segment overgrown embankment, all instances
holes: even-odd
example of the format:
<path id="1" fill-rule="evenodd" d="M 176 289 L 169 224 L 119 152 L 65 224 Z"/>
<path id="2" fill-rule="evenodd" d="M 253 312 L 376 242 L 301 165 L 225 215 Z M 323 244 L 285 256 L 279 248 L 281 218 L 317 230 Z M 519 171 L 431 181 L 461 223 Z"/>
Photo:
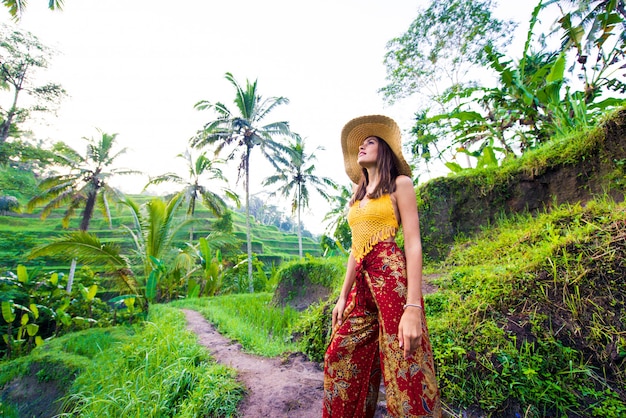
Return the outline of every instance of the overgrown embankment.
<path id="1" fill-rule="evenodd" d="M 432 336 L 443 395 L 448 401 L 480 416 L 583 416 L 616 417 L 626 415 L 626 217 L 626 109 L 621 109 L 595 129 L 559 139 L 516 160 L 505 162 L 501 168 L 468 172 L 431 181 L 418 189 L 425 252 L 432 260 L 445 260 L 438 267 L 440 292 L 427 298 Z"/>
<path id="2" fill-rule="evenodd" d="M 598 196 L 606 194 L 617 201 L 623 200 L 626 183 L 626 108 L 613 114 L 595 129 L 568 136 L 535 150 L 530 151 L 517 159 L 504 162 L 501 167 L 481 170 L 469 170 L 453 176 L 434 179 L 419 187 L 417 192 L 421 219 L 421 228 L 425 254 L 431 259 L 438 260 L 444 259 L 456 237 L 476 233 L 484 226 L 491 224 L 500 217 L 523 212 L 536 213 L 562 203 L 586 202 Z"/>
<path id="3" fill-rule="evenodd" d="M 563 204 L 549 213 L 518 215 L 455 245 L 441 268 L 440 291 L 427 300 L 432 339 L 444 398 L 471 411 L 475 408 L 489 416 L 516 416 L 619 417 L 626 413 L 626 244 L 626 204 L 600 200 L 590 202 L 585 206 Z"/>

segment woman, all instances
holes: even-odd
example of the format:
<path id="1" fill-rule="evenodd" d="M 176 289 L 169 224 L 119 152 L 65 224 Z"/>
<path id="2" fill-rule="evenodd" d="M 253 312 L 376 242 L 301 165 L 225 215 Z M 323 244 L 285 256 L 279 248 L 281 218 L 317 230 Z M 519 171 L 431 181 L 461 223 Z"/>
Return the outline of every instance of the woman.
<path id="1" fill-rule="evenodd" d="M 421 286 L 422 276 L 422 256 L 417 207 L 410 169 L 401 152 L 401 136 L 399 128 L 393 120 L 384 116 L 372 115 L 352 119 L 342 130 L 341 141 L 346 172 L 356 187 L 349 206 L 348 220 L 352 233 L 352 246 L 344 282 L 339 298 L 332 312 L 333 336 L 325 354 L 323 416 L 348 418 L 374 417 L 382 373 L 385 386 L 387 410 L 393 417 L 441 417 L 441 409 L 432 353 L 426 327 Z M 395 236 L 401 224 L 403 229 L 404 252 L 395 244 Z"/>

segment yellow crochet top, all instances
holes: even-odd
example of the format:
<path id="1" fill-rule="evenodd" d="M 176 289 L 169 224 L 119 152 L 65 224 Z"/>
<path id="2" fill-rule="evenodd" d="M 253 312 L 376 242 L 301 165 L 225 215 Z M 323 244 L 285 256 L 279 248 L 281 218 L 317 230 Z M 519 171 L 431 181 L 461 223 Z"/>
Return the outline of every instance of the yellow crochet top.
<path id="1" fill-rule="evenodd" d="M 361 260 L 376 244 L 389 238 L 395 235 L 399 227 L 392 204 L 390 194 L 385 194 L 378 198 L 366 201 L 361 208 L 361 201 L 357 200 L 350 208 L 348 212 L 347 219 L 352 232 L 352 252 L 354 257 L 357 262 Z"/>

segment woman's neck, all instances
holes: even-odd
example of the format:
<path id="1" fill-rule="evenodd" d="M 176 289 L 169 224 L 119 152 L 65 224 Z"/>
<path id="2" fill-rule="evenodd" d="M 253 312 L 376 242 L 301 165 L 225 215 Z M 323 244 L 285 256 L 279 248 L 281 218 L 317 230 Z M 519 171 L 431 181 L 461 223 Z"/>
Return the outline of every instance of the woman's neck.
<path id="1" fill-rule="evenodd" d="M 368 183 L 366 186 L 366 194 L 370 194 L 375 190 L 379 183 L 379 173 L 376 167 L 372 167 L 374 168 L 367 168 L 368 176 Z"/>

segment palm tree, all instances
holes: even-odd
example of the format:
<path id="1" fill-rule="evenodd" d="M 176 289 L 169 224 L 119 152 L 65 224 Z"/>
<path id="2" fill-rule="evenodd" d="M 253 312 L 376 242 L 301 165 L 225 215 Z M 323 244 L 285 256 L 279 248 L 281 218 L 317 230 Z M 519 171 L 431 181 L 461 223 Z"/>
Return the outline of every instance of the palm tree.
<path id="1" fill-rule="evenodd" d="M 152 302 L 158 299 L 158 292 L 162 279 L 168 280 L 175 276 L 179 277 L 192 270 L 195 266 L 195 256 L 191 253 L 175 248 L 173 241 L 177 232 L 192 220 L 181 221 L 176 217 L 176 213 L 184 198 L 184 194 L 178 193 L 166 202 L 157 196 L 141 206 L 132 200 L 127 198 L 122 203 L 130 208 L 134 224 L 133 228 L 125 227 L 130 234 L 135 245 L 135 251 L 141 260 L 143 265 L 142 278 L 145 285 L 145 294 L 147 302 Z"/>
<path id="2" fill-rule="evenodd" d="M 69 174 L 54 174 L 42 180 L 39 185 L 41 192 L 30 200 L 26 207 L 30 211 L 43 204 L 41 218 L 45 220 L 53 210 L 63 206 L 67 206 L 62 222 L 63 228 L 68 228 L 70 220 L 78 208 L 83 207 L 79 230 L 87 231 L 95 209 L 97 205 L 110 225 L 109 198 L 119 199 L 120 193 L 109 185 L 109 179 L 113 176 L 118 175 L 137 174 L 133 170 L 111 168 L 117 157 L 126 152 L 126 148 L 111 154 L 118 134 L 109 134 L 99 131 L 101 135 L 97 140 L 92 138 L 82 138 L 88 142 L 86 155 L 82 156 L 76 151 L 64 143 L 55 144 L 56 155 L 65 167 L 69 167 Z M 76 262 L 73 258 L 68 280 L 67 291 L 71 292 Z"/>
<path id="3" fill-rule="evenodd" d="M 238 153 L 240 158 L 238 170 L 238 180 L 244 173 L 244 179 L 246 214 L 247 250 L 249 290 L 253 293 L 251 230 L 250 224 L 249 197 L 250 157 L 253 148 L 257 145 L 265 157 L 276 167 L 273 161 L 273 154 L 285 148 L 277 141 L 278 137 L 292 135 L 287 122 L 278 122 L 262 125 L 262 121 L 277 107 L 290 102 L 284 97 L 274 97 L 264 98 L 257 93 L 257 80 L 252 83 L 247 79 L 245 89 L 236 81 L 231 73 L 226 73 L 226 79 L 232 84 L 236 91 L 234 102 L 236 107 L 236 113 L 232 111 L 223 103 L 212 103 L 206 100 L 196 103 L 195 108 L 199 110 L 212 109 L 217 113 L 217 119 L 207 122 L 199 133 L 190 140 L 192 147 L 202 148 L 208 145 L 217 144 L 216 154 L 226 147 L 233 147 L 226 160 L 231 161 Z"/>
<path id="4" fill-rule="evenodd" d="M 323 220 L 326 221 L 330 221 L 326 229 L 327 233 L 333 234 L 336 229 L 341 223 L 345 221 L 348 209 L 348 205 L 353 193 L 352 187 L 344 185 L 338 186 L 336 188 L 338 193 L 332 197 L 333 204 L 330 208 L 329 212 L 327 212 Z"/>
<path id="5" fill-rule="evenodd" d="M 205 186 L 200 183 L 205 176 L 207 181 L 214 180 L 227 181 L 219 167 L 224 161 L 217 159 L 210 160 L 203 151 L 194 161 L 191 151 L 187 150 L 183 153 L 176 156 L 184 159 L 187 166 L 189 177 L 186 179 L 174 173 L 167 173 L 151 178 L 145 187 L 144 190 L 151 184 L 157 185 L 167 182 L 172 182 L 183 186 L 182 190 L 178 192 L 183 198 L 183 204 L 187 202 L 187 213 L 188 217 L 193 218 L 197 202 L 200 198 L 205 207 L 211 211 L 215 216 L 221 217 L 227 211 L 227 206 L 222 197 Z M 222 188 L 223 193 L 230 198 L 239 206 L 239 198 L 236 193 L 231 190 L 226 188 Z M 193 242 L 193 228 L 190 228 L 190 242 Z"/>
<path id="6" fill-rule="evenodd" d="M 295 135 L 293 140 L 290 142 L 284 155 L 279 155 L 274 159 L 279 167 L 278 173 L 268 177 L 264 181 L 264 186 L 270 186 L 278 183 L 280 186 L 277 191 L 283 196 L 287 197 L 291 196 L 291 202 L 292 214 L 297 213 L 297 230 L 299 245 L 299 256 L 303 257 L 302 244 L 302 236 L 301 209 L 309 206 L 309 190 L 307 187 L 307 183 L 313 186 L 318 193 L 326 200 L 331 200 L 325 189 L 327 187 L 336 188 L 335 183 L 330 179 L 326 177 L 319 177 L 314 174 L 315 170 L 315 166 L 313 162 L 316 158 L 314 153 L 319 150 L 323 150 L 323 148 L 318 146 L 314 152 L 309 155 L 305 151 L 305 143 L 299 135 Z"/>
<path id="7" fill-rule="evenodd" d="M 2 4 L 7 8 L 10 14 L 14 20 L 18 21 L 21 17 L 25 9 L 27 2 L 26 0 L 2 0 Z M 64 0 L 48 0 L 48 7 L 51 11 L 56 9 L 61 10 Z"/>
<path id="8" fill-rule="evenodd" d="M 331 201 L 333 204 L 323 219 L 325 221 L 330 221 L 330 222 L 326 229 L 326 233 L 333 237 L 336 243 L 343 251 L 351 246 L 351 238 L 346 216 L 349 202 L 352 196 L 352 187 L 343 185 L 337 187 L 338 194 L 332 197 Z"/>

